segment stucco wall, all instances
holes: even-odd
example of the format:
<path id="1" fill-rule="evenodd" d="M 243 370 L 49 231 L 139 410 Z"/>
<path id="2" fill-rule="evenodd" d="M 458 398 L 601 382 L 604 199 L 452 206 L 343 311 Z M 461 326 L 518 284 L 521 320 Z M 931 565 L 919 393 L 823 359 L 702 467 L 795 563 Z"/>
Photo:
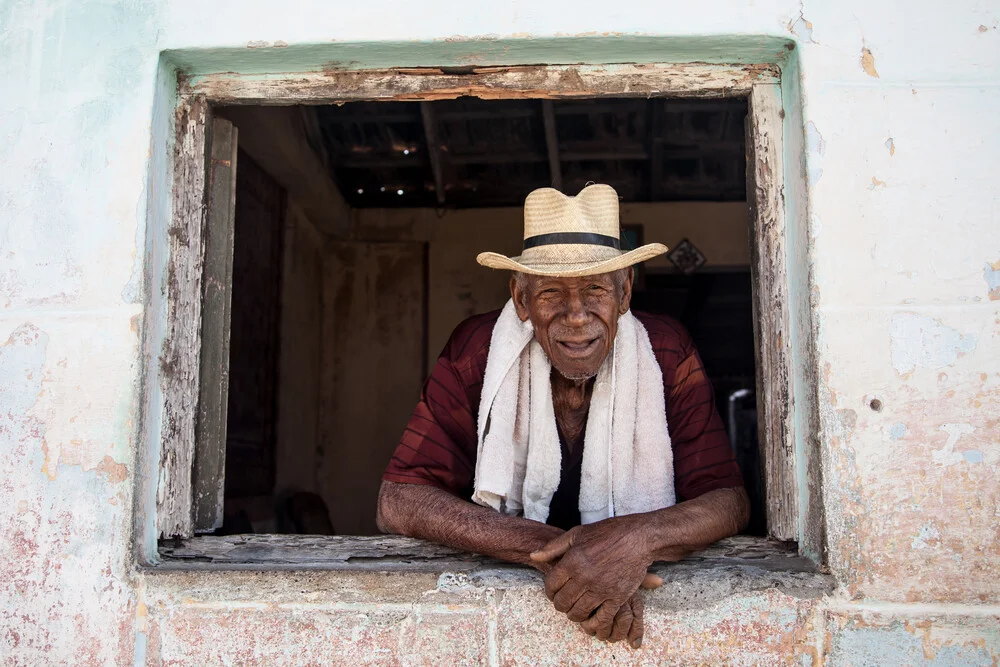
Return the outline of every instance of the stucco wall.
<path id="1" fill-rule="evenodd" d="M 785 59 L 786 144 L 805 146 L 787 165 L 790 174 L 804 173 L 808 188 L 790 203 L 797 350 L 816 372 L 817 385 L 795 388 L 797 398 L 819 397 L 818 428 L 799 437 L 818 446 L 823 475 L 802 479 L 807 503 L 823 501 L 828 564 L 840 587 L 834 595 L 806 606 L 776 588 L 706 599 L 700 613 L 689 617 L 653 593 L 645 660 L 765 662 L 776 660 L 839 664 L 989 664 L 999 659 L 1000 484 L 1000 209 L 996 185 L 1000 131 L 1000 9 L 977 1 L 898 3 L 876 0 L 831 3 L 743 0 L 667 4 L 638 0 L 491 4 L 266 2 L 214 3 L 158 0 L 7 2 L 0 12 L 0 385 L 0 663 L 179 664 L 269 657 L 247 646 L 323 663 L 339 650 L 359 661 L 420 663 L 453 651 L 469 662 L 608 661 L 590 640 L 572 635 L 530 586 L 505 590 L 501 580 L 469 588 L 476 601 L 502 590 L 508 605 L 435 603 L 441 580 L 372 574 L 366 587 L 341 574 L 298 587 L 302 574 L 271 574 L 241 583 L 229 575 L 169 575 L 136 572 L 132 548 L 133 492 L 147 505 L 156 471 L 136 467 L 157 426 L 143 421 L 142 371 L 158 363 L 141 345 L 147 274 L 162 261 L 162 248 L 146 238 L 165 213 L 166 138 L 153 130 L 167 125 L 170 72 L 159 55 L 202 70 L 293 70 L 298 67 L 683 60 L 752 60 L 775 57 L 769 37 L 793 39 L 797 48 Z M 710 648 L 730 636 L 735 647 Z"/>

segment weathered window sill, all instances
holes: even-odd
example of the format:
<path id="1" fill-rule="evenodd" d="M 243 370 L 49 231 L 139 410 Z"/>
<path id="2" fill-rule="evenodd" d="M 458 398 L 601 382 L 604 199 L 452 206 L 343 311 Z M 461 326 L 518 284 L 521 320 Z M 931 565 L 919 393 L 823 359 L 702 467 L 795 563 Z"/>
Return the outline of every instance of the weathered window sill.
<path id="1" fill-rule="evenodd" d="M 457 573 L 464 580 L 475 580 L 481 585 L 510 588 L 537 584 L 541 576 L 534 570 L 408 538 L 396 536 L 342 537 L 283 535 L 240 535 L 165 541 L 160 545 L 160 564 L 152 569 L 174 571 L 278 570 L 313 571 Z M 833 578 L 821 572 L 814 562 L 798 554 L 793 546 L 754 537 L 736 536 L 719 542 L 677 563 L 656 563 L 652 569 L 664 578 L 664 589 L 685 598 L 700 597 L 699 589 L 712 589 L 716 595 L 750 589 L 778 588 L 799 597 L 818 597 L 833 589 Z"/>

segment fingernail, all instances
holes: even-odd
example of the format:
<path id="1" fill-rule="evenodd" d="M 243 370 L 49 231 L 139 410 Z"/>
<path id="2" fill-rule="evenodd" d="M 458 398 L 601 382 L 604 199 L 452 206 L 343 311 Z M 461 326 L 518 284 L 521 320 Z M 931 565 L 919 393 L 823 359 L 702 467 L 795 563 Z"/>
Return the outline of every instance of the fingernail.
<path id="1" fill-rule="evenodd" d="M 636 640 L 632 643 L 632 648 L 634 649 L 638 649 L 641 647 L 642 643 L 642 639 L 641 638 Z"/>

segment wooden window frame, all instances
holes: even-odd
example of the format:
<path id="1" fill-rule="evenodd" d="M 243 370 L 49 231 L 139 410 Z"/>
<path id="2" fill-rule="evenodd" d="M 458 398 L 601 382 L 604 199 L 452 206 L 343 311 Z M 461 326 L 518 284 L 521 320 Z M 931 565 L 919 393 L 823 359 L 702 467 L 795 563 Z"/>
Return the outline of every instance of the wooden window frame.
<path id="1" fill-rule="evenodd" d="M 747 98 L 748 203 L 751 210 L 751 243 L 760 440 L 769 537 L 785 541 L 798 540 L 800 533 L 793 422 L 793 380 L 789 328 L 788 272 L 786 266 L 785 209 L 780 71 L 776 65 L 653 64 L 588 66 L 521 66 L 323 71 L 258 78 L 229 73 L 179 78 L 174 128 L 172 215 L 168 226 L 169 244 L 162 298 L 166 305 L 162 354 L 155 378 L 162 428 L 156 481 L 155 530 L 160 549 L 147 565 L 182 567 L 208 563 L 224 567 L 317 567 L 340 569 L 375 562 L 378 569 L 419 569 L 433 563 L 454 565 L 481 560 L 406 538 L 314 537 L 287 535 L 220 537 L 195 535 L 219 526 L 222 514 L 229 315 L 237 132 L 227 121 L 212 117 L 212 107 L 225 105 L 326 104 L 354 101 L 429 101 L 469 96 L 487 99 L 560 99 L 604 97 Z M 739 537 L 727 543 L 739 551 L 746 540 Z M 215 307 L 202 309 L 203 301 Z"/>

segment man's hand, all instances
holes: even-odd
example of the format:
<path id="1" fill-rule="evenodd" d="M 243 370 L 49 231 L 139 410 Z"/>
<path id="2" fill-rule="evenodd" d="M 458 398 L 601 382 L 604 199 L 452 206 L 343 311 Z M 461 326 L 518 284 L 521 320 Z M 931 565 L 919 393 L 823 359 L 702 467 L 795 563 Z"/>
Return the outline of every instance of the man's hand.
<path id="1" fill-rule="evenodd" d="M 636 592 L 640 586 L 655 588 L 663 582 L 660 578 L 646 572 L 654 559 L 645 539 L 645 531 L 641 530 L 641 514 L 630 517 L 618 517 L 574 528 L 553 540 L 530 556 L 535 563 L 553 563 L 545 576 L 545 591 L 557 610 L 566 613 L 569 619 L 583 624 L 585 630 L 603 639 L 615 636 L 616 640 L 624 637 L 622 630 L 634 641 L 628 630 L 636 616 L 631 600 L 639 600 Z M 639 604 L 638 642 L 641 642 L 641 600 Z"/>
<path id="2" fill-rule="evenodd" d="M 600 625 L 596 615 L 579 624 L 584 632 L 599 639 L 613 643 L 627 639 L 629 644 L 632 648 L 637 649 L 641 647 L 644 633 L 643 616 L 644 609 L 641 593 L 637 591 L 617 612 L 611 625 Z"/>
<path id="3" fill-rule="evenodd" d="M 739 531 L 748 521 L 749 505 L 743 487 L 714 490 L 692 500 L 648 513 L 617 517 L 562 533 L 558 528 L 517 517 L 508 516 L 473 504 L 435 487 L 383 482 L 378 509 L 378 525 L 382 531 L 404 534 L 515 563 L 531 564 L 545 574 L 545 591 L 560 610 L 581 623 L 581 627 L 599 637 L 618 638 L 628 624 L 626 635 L 634 647 L 642 634 L 642 601 L 635 593 L 639 587 L 656 588 L 663 581 L 645 571 L 652 561 L 675 561 L 696 550 Z"/>
<path id="4" fill-rule="evenodd" d="M 551 563 L 551 569 L 545 573 L 545 591 L 557 609 L 565 612 L 571 620 L 583 622 L 598 635 L 615 636 L 615 623 L 625 623 L 619 617 L 626 602 L 632 599 L 640 585 L 645 588 L 657 588 L 663 580 L 645 571 L 653 561 L 677 561 L 717 540 L 737 533 L 749 519 L 749 504 L 742 486 L 711 491 L 691 500 L 653 512 L 621 516 L 574 528 L 559 536 L 531 555 L 532 563 Z"/>

